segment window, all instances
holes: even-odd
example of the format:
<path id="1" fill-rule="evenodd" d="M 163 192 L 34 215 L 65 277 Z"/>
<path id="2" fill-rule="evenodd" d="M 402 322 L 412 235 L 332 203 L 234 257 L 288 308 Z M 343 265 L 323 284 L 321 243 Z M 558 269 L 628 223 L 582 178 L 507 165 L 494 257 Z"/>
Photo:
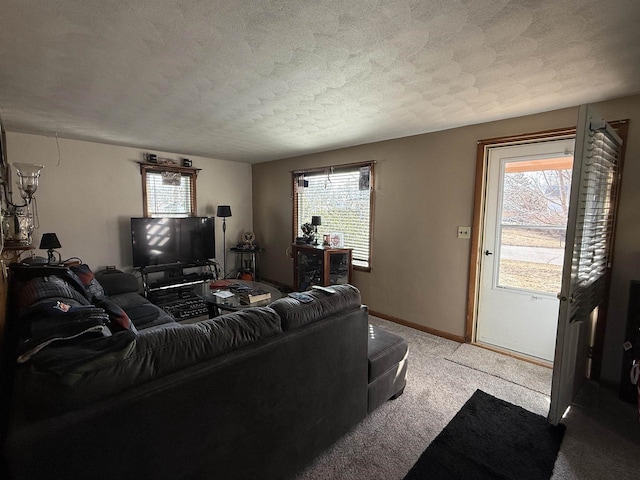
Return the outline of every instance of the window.
<path id="1" fill-rule="evenodd" d="M 318 235 L 322 241 L 322 234 L 343 233 L 344 247 L 353 248 L 353 264 L 355 268 L 369 270 L 371 265 L 371 241 L 373 204 L 374 162 L 367 162 L 362 164 L 331 167 L 293 172 L 294 230 L 296 236 L 302 236 L 301 226 L 306 223 L 311 223 L 311 216 L 320 216 L 322 224 L 318 228 Z"/>
<path id="2" fill-rule="evenodd" d="M 144 217 L 187 217 L 196 215 L 196 185 L 195 181 L 198 169 L 167 165 L 155 165 L 141 164 Z"/>

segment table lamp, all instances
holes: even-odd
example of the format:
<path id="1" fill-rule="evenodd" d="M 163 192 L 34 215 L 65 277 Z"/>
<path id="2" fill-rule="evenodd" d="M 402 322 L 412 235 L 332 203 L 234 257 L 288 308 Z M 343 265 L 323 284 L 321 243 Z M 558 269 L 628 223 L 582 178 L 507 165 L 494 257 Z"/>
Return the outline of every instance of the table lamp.
<path id="1" fill-rule="evenodd" d="M 47 264 L 51 264 L 55 262 L 54 249 L 62 247 L 55 233 L 43 233 L 41 239 L 39 249 L 46 249 L 48 254 L 48 259 Z M 59 259 L 61 259 L 60 255 L 57 251 Z"/>
<path id="2" fill-rule="evenodd" d="M 311 224 L 314 226 L 314 245 L 318 245 L 317 234 L 317 226 L 323 225 L 321 223 L 321 216 L 312 216 Z"/>

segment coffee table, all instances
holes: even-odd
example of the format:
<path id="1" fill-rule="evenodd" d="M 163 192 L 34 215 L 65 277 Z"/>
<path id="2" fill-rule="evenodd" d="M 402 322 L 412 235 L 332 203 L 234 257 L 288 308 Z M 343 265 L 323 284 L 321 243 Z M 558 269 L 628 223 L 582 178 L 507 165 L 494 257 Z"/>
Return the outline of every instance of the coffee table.
<path id="1" fill-rule="evenodd" d="M 265 306 L 282 297 L 282 293 L 273 286 L 259 282 L 240 280 L 230 280 L 229 285 L 236 284 L 246 286 L 254 290 L 258 290 L 270 293 L 272 298 L 250 304 L 245 304 L 241 302 L 237 295 L 224 298 L 215 294 L 219 292 L 230 292 L 229 286 L 212 288 L 212 284 L 217 284 L 213 280 L 199 284 L 193 290 L 194 294 L 207 302 L 210 308 L 210 313 L 214 316 L 218 314 L 219 310 L 236 311 L 252 307 L 261 306 Z"/>

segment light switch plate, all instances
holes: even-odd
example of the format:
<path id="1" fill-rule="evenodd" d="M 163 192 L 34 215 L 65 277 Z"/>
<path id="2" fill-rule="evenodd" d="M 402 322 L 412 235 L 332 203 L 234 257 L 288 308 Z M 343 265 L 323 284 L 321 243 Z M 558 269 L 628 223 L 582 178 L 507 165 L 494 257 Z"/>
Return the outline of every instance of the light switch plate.
<path id="1" fill-rule="evenodd" d="M 458 227 L 457 236 L 458 238 L 469 239 L 470 235 L 471 227 L 465 226 L 460 226 Z"/>

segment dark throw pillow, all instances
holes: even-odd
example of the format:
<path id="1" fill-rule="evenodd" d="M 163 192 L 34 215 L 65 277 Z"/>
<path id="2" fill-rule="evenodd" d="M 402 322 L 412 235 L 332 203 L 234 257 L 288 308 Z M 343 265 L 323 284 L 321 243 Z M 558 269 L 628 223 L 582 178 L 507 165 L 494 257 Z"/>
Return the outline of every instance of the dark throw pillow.
<path id="1" fill-rule="evenodd" d="M 110 328 L 114 332 L 121 330 L 130 330 L 137 333 L 137 329 L 125 311 L 116 303 L 106 297 L 102 298 L 96 298 L 94 301 L 95 306 L 102 308 L 106 311 L 111 322 Z"/>
<path id="2" fill-rule="evenodd" d="M 91 270 L 89 266 L 85 264 L 75 265 L 70 267 L 70 270 L 79 278 L 81 282 L 84 286 L 87 291 L 92 297 L 101 298 L 105 296 L 104 290 L 102 286 L 96 279 L 94 274 Z"/>

